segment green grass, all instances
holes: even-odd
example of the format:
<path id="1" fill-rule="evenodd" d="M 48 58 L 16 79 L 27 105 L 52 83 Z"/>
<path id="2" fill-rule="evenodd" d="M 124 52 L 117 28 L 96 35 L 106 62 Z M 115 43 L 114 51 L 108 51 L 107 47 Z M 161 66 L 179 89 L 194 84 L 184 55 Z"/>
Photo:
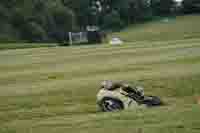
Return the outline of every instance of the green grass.
<path id="1" fill-rule="evenodd" d="M 8 50 L 0 51 L 0 133 L 82 133 L 100 133 L 104 132 L 113 133 L 175 133 L 200 133 L 199 120 L 200 107 L 197 103 L 196 99 L 200 94 L 200 39 L 196 38 L 193 39 L 180 39 L 167 41 L 163 40 L 154 42 L 154 41 L 131 42 L 120 46 L 101 45 L 91 46 L 69 47 L 56 47 L 46 48 L 26 49 Z M 157 108 L 128 110 L 114 113 L 103 113 L 99 111 L 96 105 L 96 95 L 99 89 L 99 83 L 104 79 L 123 80 L 144 86 L 146 94 L 151 94 L 159 96 L 167 103 L 167 105 Z"/>
<path id="2" fill-rule="evenodd" d="M 0 50 L 16 49 L 20 49 L 33 48 L 48 47 L 54 47 L 58 45 L 55 44 L 44 44 L 40 43 L 42 44 L 36 43 L 38 44 L 34 43 L 0 43 Z"/>
<path id="3" fill-rule="evenodd" d="M 166 18 L 162 20 L 155 22 L 151 22 L 143 24 L 134 25 L 130 27 L 126 28 L 126 29 L 119 33 L 112 34 L 109 38 L 117 36 L 118 37 L 123 38 L 121 39 L 127 42 L 146 41 L 162 41 L 173 40 L 192 39 L 199 38 L 200 36 L 200 30 L 199 26 L 200 20 L 200 16 L 198 15 L 189 15 L 187 16 L 180 16 L 172 18 Z M 165 20 L 168 19 L 168 22 Z"/>

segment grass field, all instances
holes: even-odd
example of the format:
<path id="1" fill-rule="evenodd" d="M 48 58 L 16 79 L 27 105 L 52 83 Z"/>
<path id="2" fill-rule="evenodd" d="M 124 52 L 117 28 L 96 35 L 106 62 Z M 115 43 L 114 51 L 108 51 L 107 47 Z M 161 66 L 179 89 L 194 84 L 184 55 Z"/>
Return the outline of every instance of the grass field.
<path id="1" fill-rule="evenodd" d="M 0 133 L 100 133 L 104 132 L 113 133 L 180 133 L 200 133 L 200 121 L 199 117 L 200 111 L 200 105 L 198 105 L 196 100 L 200 93 L 200 39 L 197 37 L 190 39 L 181 39 L 166 41 L 131 42 L 120 46 L 101 45 L 97 46 L 63 47 L 42 48 L 28 49 L 8 50 L 0 51 Z M 159 108 L 128 110 L 114 113 L 103 113 L 99 111 L 96 105 L 96 94 L 99 89 L 99 83 L 104 79 L 123 80 L 144 86 L 146 94 L 151 94 L 159 96 L 168 104 Z"/>
<path id="2" fill-rule="evenodd" d="M 0 43 L 0 50 L 16 49 L 20 49 L 33 48 L 48 47 L 54 47 L 58 45 L 54 44 L 49 44 L 35 43 Z"/>
<path id="3" fill-rule="evenodd" d="M 159 21 L 154 22 L 150 22 L 143 24 L 134 25 L 123 30 L 122 32 L 113 34 L 110 37 L 116 36 L 127 42 L 144 41 L 159 41 L 178 40 L 189 39 L 200 38 L 200 29 L 199 27 L 200 19 L 199 15 L 190 15 L 186 16 L 180 16 L 168 18 L 164 18 Z"/>

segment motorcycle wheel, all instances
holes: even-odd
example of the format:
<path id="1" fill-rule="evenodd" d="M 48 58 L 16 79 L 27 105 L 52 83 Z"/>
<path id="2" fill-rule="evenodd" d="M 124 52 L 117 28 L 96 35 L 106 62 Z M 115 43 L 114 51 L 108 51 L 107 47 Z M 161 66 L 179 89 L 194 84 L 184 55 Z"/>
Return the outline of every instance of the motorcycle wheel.
<path id="1" fill-rule="evenodd" d="M 147 105 L 149 107 L 160 106 L 164 104 L 163 102 L 159 97 L 155 96 L 145 96 L 144 101 L 143 99 L 143 104 Z"/>
<path id="2" fill-rule="evenodd" d="M 99 108 L 100 106 L 101 111 L 106 112 L 110 112 L 123 110 L 124 109 L 124 105 L 123 105 L 122 101 L 119 100 L 114 98 L 106 97 L 104 98 L 99 102 L 98 101 Z"/>

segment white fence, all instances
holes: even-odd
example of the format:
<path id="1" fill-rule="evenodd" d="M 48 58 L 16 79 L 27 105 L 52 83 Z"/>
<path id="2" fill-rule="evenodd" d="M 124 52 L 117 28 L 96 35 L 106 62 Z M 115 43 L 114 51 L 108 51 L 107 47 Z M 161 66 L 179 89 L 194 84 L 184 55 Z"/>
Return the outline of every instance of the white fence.
<path id="1" fill-rule="evenodd" d="M 71 45 L 75 43 L 84 43 L 88 42 L 87 36 L 87 32 L 69 32 L 69 44 Z"/>

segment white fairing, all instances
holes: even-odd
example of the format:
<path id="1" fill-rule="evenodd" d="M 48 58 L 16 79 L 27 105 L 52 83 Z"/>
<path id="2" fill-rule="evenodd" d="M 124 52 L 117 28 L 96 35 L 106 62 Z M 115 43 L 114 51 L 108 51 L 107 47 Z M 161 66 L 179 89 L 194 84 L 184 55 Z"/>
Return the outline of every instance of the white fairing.
<path id="1" fill-rule="evenodd" d="M 108 97 L 117 99 L 123 102 L 125 110 L 126 109 L 134 108 L 138 107 L 138 106 L 137 102 L 130 98 L 125 96 L 122 94 L 121 94 L 119 89 L 114 91 L 110 91 L 105 89 L 102 89 L 98 92 L 97 97 L 97 101 L 101 101 L 104 97 Z"/>

